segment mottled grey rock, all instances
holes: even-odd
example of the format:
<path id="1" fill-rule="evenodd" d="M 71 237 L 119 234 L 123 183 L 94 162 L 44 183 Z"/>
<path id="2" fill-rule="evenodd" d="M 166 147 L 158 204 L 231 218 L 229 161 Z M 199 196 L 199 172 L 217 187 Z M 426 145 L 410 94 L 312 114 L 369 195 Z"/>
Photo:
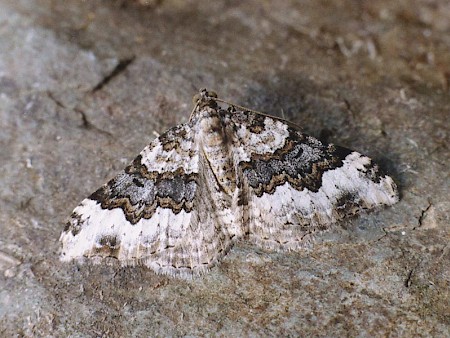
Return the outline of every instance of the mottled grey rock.
<path id="1" fill-rule="evenodd" d="M 252 1 L 240 2 L 152 1 L 150 6 L 140 6 L 141 1 L 0 1 L 0 336 L 13 336 L 205 336 L 449 336 L 450 320 L 450 227 L 449 130 L 450 9 L 446 0 L 379 1 L 375 2 L 329 1 L 323 4 L 315 1 Z M 187 121 L 191 108 L 191 97 L 201 86 L 216 90 L 221 98 L 288 119 L 302 126 L 307 133 L 370 155 L 396 179 L 401 191 L 401 201 L 393 207 L 349 221 L 321 237 L 309 253 L 270 253 L 242 243 L 235 247 L 221 264 L 204 277 L 191 280 L 179 280 L 157 275 L 142 267 L 122 268 L 115 263 L 99 265 L 60 264 L 58 238 L 65 220 L 76 204 L 119 171 L 157 134 L 176 124 Z"/>

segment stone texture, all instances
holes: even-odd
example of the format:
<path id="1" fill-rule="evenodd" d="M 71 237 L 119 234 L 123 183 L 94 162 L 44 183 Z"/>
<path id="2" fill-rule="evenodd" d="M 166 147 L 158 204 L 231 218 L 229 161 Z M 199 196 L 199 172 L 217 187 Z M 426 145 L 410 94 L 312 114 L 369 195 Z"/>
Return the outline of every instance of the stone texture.
<path id="1" fill-rule="evenodd" d="M 0 336 L 95 337 L 210 335 L 239 336 L 450 336 L 450 231 L 449 126 L 450 96 L 450 6 L 446 0 L 354 1 L 145 1 L 0 1 L 0 235 Z M 189 118 L 191 97 L 200 86 L 216 90 L 223 99 L 286 118 L 302 126 L 307 133 L 359 151 L 375 159 L 396 179 L 401 191 L 401 201 L 391 208 L 346 222 L 321 238 L 310 253 L 269 253 L 243 243 L 236 246 L 219 266 L 202 278 L 185 281 L 159 276 L 141 267 L 121 268 L 115 263 L 100 265 L 61 264 L 58 259 L 59 237 L 64 221 L 79 202 L 122 168 L 158 133 Z"/>

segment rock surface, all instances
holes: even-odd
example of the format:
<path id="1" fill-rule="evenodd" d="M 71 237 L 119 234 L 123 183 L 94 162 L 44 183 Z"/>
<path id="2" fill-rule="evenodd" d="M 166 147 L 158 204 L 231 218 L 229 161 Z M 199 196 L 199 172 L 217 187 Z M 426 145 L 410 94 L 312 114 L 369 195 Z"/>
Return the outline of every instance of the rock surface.
<path id="1" fill-rule="evenodd" d="M 102 1 L 0 0 L 0 292 L 0 336 L 79 337 L 177 336 L 450 336 L 450 178 L 449 125 L 450 99 L 450 6 L 447 0 L 353 1 L 163 1 Z M 346 222 L 320 238 L 310 253 L 270 253 L 240 242 L 225 259 L 206 276 L 190 280 L 178 280 L 156 275 L 143 267 L 122 268 L 116 263 L 100 265 L 61 264 L 58 259 L 59 237 L 65 220 L 77 203 L 121 169 L 157 134 L 176 124 L 188 121 L 192 96 L 201 87 L 212 88 L 229 101 L 285 118 L 301 125 L 308 134 L 360 151 L 375 159 L 396 179 L 401 191 L 401 201 L 393 207 Z"/>

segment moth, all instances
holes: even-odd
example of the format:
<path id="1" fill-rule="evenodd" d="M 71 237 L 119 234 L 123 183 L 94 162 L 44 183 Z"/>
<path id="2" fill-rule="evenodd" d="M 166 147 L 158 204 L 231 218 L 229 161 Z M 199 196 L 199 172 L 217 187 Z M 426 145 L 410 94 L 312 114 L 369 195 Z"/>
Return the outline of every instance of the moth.
<path id="1" fill-rule="evenodd" d="M 334 223 L 361 211 L 394 204 L 399 200 L 396 184 L 368 157 L 346 148 L 324 143 L 301 132 L 299 127 L 282 119 L 270 116 L 220 100 L 215 93 L 202 89 L 195 99 L 195 106 L 187 123 L 178 125 L 168 130 L 153 141 L 120 173 L 84 200 L 74 210 L 61 235 L 63 261 L 90 259 L 98 261 L 106 257 L 115 257 L 124 265 L 142 264 L 158 273 L 174 276 L 186 277 L 203 273 L 219 262 L 237 240 L 243 239 L 268 250 L 301 250 L 312 241 L 316 233 L 329 229 Z"/>

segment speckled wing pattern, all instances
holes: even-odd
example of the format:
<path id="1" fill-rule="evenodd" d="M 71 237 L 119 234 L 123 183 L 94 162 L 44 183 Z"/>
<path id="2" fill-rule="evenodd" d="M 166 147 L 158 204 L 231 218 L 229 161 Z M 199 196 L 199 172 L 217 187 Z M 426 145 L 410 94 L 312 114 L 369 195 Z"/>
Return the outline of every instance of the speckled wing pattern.
<path id="1" fill-rule="evenodd" d="M 369 210 L 384 205 L 392 205 L 398 201 L 397 188 L 391 177 L 385 175 L 371 159 L 357 152 L 331 144 L 326 144 L 299 131 L 298 127 L 278 119 L 253 112 L 243 111 L 232 111 L 224 114 L 225 125 L 234 126 L 236 138 L 233 146 L 235 161 L 238 165 L 243 181 L 242 185 L 247 207 L 246 231 L 249 240 L 267 249 L 294 250 L 304 247 L 313 239 L 316 232 L 326 230 L 333 224 L 345 217 L 354 215 L 363 210 Z"/>
<path id="2" fill-rule="evenodd" d="M 398 201 L 397 188 L 392 179 L 386 175 L 367 157 L 351 150 L 322 142 L 300 132 L 299 128 L 285 121 L 231 105 L 226 109 L 221 108 L 215 95 L 203 89 L 197 98 L 196 105 L 189 122 L 170 129 L 155 140 L 140 153 L 138 157 L 119 174 L 83 201 L 73 212 L 61 236 L 63 261 L 88 258 L 98 261 L 106 257 L 118 258 L 124 265 L 142 264 L 159 273 L 182 277 L 201 274 L 217 263 L 237 240 L 244 238 L 264 248 L 274 250 L 298 250 L 311 242 L 316 232 L 325 230 L 344 217 L 385 205 L 392 205 Z"/>

